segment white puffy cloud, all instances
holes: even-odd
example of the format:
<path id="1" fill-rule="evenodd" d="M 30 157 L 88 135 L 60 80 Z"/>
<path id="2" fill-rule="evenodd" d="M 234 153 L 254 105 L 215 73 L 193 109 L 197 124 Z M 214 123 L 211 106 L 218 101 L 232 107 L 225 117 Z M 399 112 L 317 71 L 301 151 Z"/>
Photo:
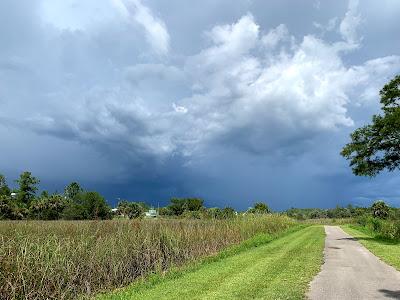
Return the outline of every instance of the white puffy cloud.
<path id="1" fill-rule="evenodd" d="M 259 55 L 268 40 L 271 47 L 282 43 L 289 34 L 283 25 L 271 31 L 260 39 L 259 28 L 251 16 L 245 16 L 235 24 L 215 27 L 210 33 L 215 44 L 189 60 L 189 73 L 193 74 L 201 91 L 182 101 L 193 117 L 194 127 L 204 127 L 207 123 L 207 129 L 198 138 L 216 142 L 221 141 L 252 151 L 261 153 L 276 148 L 283 148 L 292 142 L 306 140 L 324 131 L 335 130 L 343 126 L 353 126 L 353 120 L 347 113 L 348 107 L 355 99 L 350 98 L 366 89 L 377 91 L 383 83 L 382 78 L 386 78 L 400 69 L 400 61 L 398 56 L 386 57 L 368 61 L 360 65 L 346 65 L 342 59 L 342 49 L 349 50 L 354 44 L 354 39 L 330 43 L 311 35 L 304 36 L 302 41 L 275 55 L 269 52 Z M 231 47 L 231 43 L 244 45 L 242 47 Z M 242 44 L 237 39 L 243 39 Z"/>
<path id="2" fill-rule="evenodd" d="M 169 66 L 161 64 L 138 64 L 127 68 L 127 78 L 134 84 L 130 87 L 126 85 L 111 88 L 104 93 L 85 96 L 79 109 L 65 115 L 62 122 L 55 119 L 31 119 L 33 128 L 63 137 L 74 138 L 103 147 L 121 150 L 129 156 L 152 156 L 162 159 L 172 155 L 192 156 L 201 154 L 203 150 L 211 145 L 224 144 L 257 153 L 267 153 L 272 150 L 294 147 L 301 150 L 298 144 L 309 140 L 321 133 L 353 125 L 354 121 L 348 113 L 348 107 L 375 95 L 386 77 L 400 70 L 400 60 L 398 56 L 384 57 L 368 61 L 360 65 L 347 65 L 342 58 L 356 41 L 352 26 L 358 25 L 347 20 L 356 13 L 352 4 L 343 21 L 347 24 L 341 41 L 327 42 L 312 35 L 306 35 L 296 44 L 285 25 L 280 25 L 263 36 L 260 32 L 260 27 L 251 15 L 245 15 L 234 24 L 214 26 L 207 34 L 212 44 L 194 56 L 188 57 L 182 66 Z M 135 87 L 141 81 L 154 80 L 154 77 L 162 82 L 177 81 L 196 87 L 188 97 L 172 98 L 156 99 L 168 105 L 154 105 L 153 100 L 140 95 Z M 266 47 L 281 47 L 278 53 L 267 51 Z M 290 38 L 293 42 L 287 47 L 286 43 Z M 155 89 L 154 84 L 145 89 Z"/>
<path id="3" fill-rule="evenodd" d="M 118 61 L 118 51 L 92 54 L 91 50 L 99 48 L 98 40 L 84 33 L 62 33 L 60 39 L 66 47 L 60 46 L 51 59 L 51 66 L 44 65 L 44 69 L 61 74 L 65 81 L 56 82 L 55 86 L 33 96 L 45 109 L 33 111 L 21 122 L 37 133 L 51 135 L 64 139 L 80 141 L 112 155 L 126 156 L 131 161 L 144 162 L 143 158 L 163 161 L 171 157 L 183 157 L 187 160 L 201 156 L 215 145 L 235 147 L 248 152 L 265 154 L 286 149 L 302 152 L 301 145 L 321 134 L 351 126 L 355 123 L 348 111 L 354 105 L 360 105 L 374 98 L 382 84 L 400 68 L 399 56 L 381 57 L 358 64 L 351 64 L 345 59 L 350 50 L 357 51 L 360 40 L 356 30 L 359 20 L 356 3 L 352 2 L 339 27 L 343 39 L 328 42 L 311 34 L 294 38 L 286 25 L 282 24 L 269 30 L 262 28 L 250 13 L 231 24 L 219 25 L 206 32 L 208 45 L 193 55 L 181 58 L 179 62 L 151 62 L 131 63 L 128 67 Z M 146 30 L 148 40 L 155 41 L 150 45 L 163 55 L 168 55 L 169 36 L 162 21 L 152 15 L 149 9 L 139 1 L 114 0 L 114 3 L 124 17 L 139 22 Z M 79 41 L 79 51 L 70 51 L 74 41 Z M 55 63 L 59 52 L 64 58 L 61 66 Z M 45 80 L 43 84 L 53 83 L 51 78 Z M 80 67 L 83 61 L 87 62 L 87 68 Z M 108 77 L 100 70 L 108 70 Z M 62 104 L 54 100 L 64 99 Z M 67 82 L 68 89 L 61 86 Z M 37 107 L 38 103 L 32 103 L 32 107 Z"/>
<path id="4" fill-rule="evenodd" d="M 285 24 L 281 24 L 275 28 L 270 30 L 262 39 L 262 43 L 264 44 L 266 48 L 275 48 L 276 45 L 281 42 L 289 39 L 289 33 L 288 29 Z"/>

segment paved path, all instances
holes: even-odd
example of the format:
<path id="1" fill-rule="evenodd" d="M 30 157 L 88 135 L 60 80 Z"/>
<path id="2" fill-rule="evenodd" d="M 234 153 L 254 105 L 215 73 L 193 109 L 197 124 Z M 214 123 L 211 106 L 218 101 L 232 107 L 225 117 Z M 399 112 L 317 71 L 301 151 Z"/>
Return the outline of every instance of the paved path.
<path id="1" fill-rule="evenodd" d="M 314 279 L 311 283 L 311 289 L 308 295 L 310 299 L 315 300 L 341 299 L 339 300 L 353 299 L 400 299 L 400 273 L 380 260 L 338 226 L 325 226 L 326 235 L 325 248 L 324 252 L 325 262 L 320 273 Z"/>

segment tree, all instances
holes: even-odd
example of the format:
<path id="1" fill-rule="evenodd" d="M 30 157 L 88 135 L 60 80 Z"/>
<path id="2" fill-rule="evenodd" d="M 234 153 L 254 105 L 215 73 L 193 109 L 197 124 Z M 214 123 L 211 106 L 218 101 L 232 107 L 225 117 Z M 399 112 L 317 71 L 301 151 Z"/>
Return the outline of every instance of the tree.
<path id="1" fill-rule="evenodd" d="M 212 218 L 213 219 L 221 219 L 222 217 L 222 210 L 220 208 L 216 207 L 212 208 L 207 209 L 208 216 Z"/>
<path id="2" fill-rule="evenodd" d="M 73 200 L 77 200 L 76 199 L 79 194 L 83 192 L 83 190 L 81 186 L 76 182 L 73 182 L 71 183 L 65 187 L 64 192 L 64 196 L 69 199 Z"/>
<path id="3" fill-rule="evenodd" d="M 125 200 L 119 202 L 117 207 L 119 212 L 130 219 L 138 218 L 142 217 L 145 210 L 145 204 L 141 202 L 137 203 L 138 202 L 129 202 Z"/>
<path id="4" fill-rule="evenodd" d="M 160 216 L 170 216 L 174 215 L 174 212 L 172 211 L 171 210 L 169 207 L 160 207 L 159 210 L 159 212 L 158 212 Z"/>
<path id="5" fill-rule="evenodd" d="M 40 198 L 46 198 L 50 197 L 49 192 L 45 190 L 43 190 L 40 195 Z"/>
<path id="6" fill-rule="evenodd" d="M 249 213 L 264 214 L 271 213 L 271 211 L 268 206 L 268 205 L 262 202 L 258 202 L 254 204 L 254 207 L 248 210 Z"/>
<path id="7" fill-rule="evenodd" d="M 372 206 L 371 205 L 372 212 L 374 217 L 382 219 L 386 219 L 389 215 L 389 211 L 390 209 L 388 205 L 382 200 L 377 200 L 379 201 L 374 202 Z"/>
<path id="8" fill-rule="evenodd" d="M 0 174 L 0 196 L 10 196 L 11 192 L 11 191 L 6 182 L 6 179 L 4 175 Z"/>
<path id="9" fill-rule="evenodd" d="M 61 218 L 67 220 L 83 220 L 87 219 L 87 215 L 83 205 L 75 203 L 72 201 L 68 199 L 67 202 L 66 206 L 61 215 Z"/>
<path id="10" fill-rule="evenodd" d="M 111 209 L 108 205 L 106 201 L 99 193 L 95 192 L 82 192 L 77 195 L 74 200 L 67 198 L 66 201 L 66 206 L 61 215 L 63 219 L 74 220 L 81 220 L 90 219 L 94 220 L 99 219 L 110 219 L 112 216 Z"/>
<path id="11" fill-rule="evenodd" d="M 41 198 L 31 202 L 29 210 L 29 214 L 31 218 L 43 220 L 56 220 L 61 218 L 63 211 L 67 205 L 67 202 L 62 195 L 54 194 L 54 195 L 42 197 Z"/>
<path id="12" fill-rule="evenodd" d="M 143 206 L 138 203 L 134 202 L 130 202 L 128 207 L 127 216 L 130 218 L 128 219 L 140 218 L 143 216 L 144 210 Z"/>
<path id="13" fill-rule="evenodd" d="M 202 199 L 196 198 L 186 198 L 185 200 L 185 204 L 184 206 L 185 210 L 192 211 L 199 211 L 203 206 L 204 201 Z"/>
<path id="14" fill-rule="evenodd" d="M 168 206 L 169 210 L 173 213 L 173 215 L 179 216 L 183 214 L 184 211 L 199 211 L 203 206 L 203 200 L 198 198 L 172 198 L 171 201 L 171 205 Z"/>
<path id="15" fill-rule="evenodd" d="M 26 208 L 22 207 L 18 207 L 14 200 L 11 196 L 0 195 L 0 219 L 6 219 L 19 220 L 24 219 L 26 218 L 28 214 L 28 210 Z"/>
<path id="16" fill-rule="evenodd" d="M 351 135 L 351 142 L 345 145 L 340 154 L 350 161 L 350 165 L 354 174 L 361 176 L 375 176 L 380 172 L 385 169 L 392 171 L 400 168 L 400 75 L 397 75 L 394 79 L 384 86 L 380 92 L 382 115 L 374 115 L 370 124 L 355 130 Z"/>
<path id="17" fill-rule="evenodd" d="M 227 219 L 232 218 L 236 216 L 236 211 L 231 207 L 226 207 L 222 209 L 222 218 Z"/>
<path id="18" fill-rule="evenodd" d="M 107 219 L 111 218 L 111 210 L 106 201 L 98 192 L 90 191 L 92 192 L 85 192 L 80 194 L 81 201 L 84 211 L 85 219 Z"/>
<path id="19" fill-rule="evenodd" d="M 0 220 L 3 219 L 14 219 L 15 213 L 15 206 L 11 198 L 11 197 L 4 195 L 0 195 Z"/>
<path id="20" fill-rule="evenodd" d="M 17 196 L 19 203 L 29 206 L 30 202 L 35 198 L 35 195 L 37 190 L 37 186 L 36 186 L 40 181 L 36 177 L 32 176 L 31 172 L 23 172 L 20 176 L 20 178 L 16 181 L 19 185 Z"/>

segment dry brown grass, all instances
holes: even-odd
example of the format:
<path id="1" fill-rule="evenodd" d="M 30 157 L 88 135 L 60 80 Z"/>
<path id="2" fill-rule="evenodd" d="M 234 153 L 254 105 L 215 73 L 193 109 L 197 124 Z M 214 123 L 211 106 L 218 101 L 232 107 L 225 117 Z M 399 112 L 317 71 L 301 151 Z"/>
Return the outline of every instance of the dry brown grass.
<path id="1" fill-rule="evenodd" d="M 8 221 L 0 222 L 0 299 L 68 299 L 75 298 L 79 295 L 90 295 L 100 291 L 125 285 L 137 278 L 153 272 L 162 272 L 173 266 L 178 266 L 205 256 L 213 254 L 230 245 L 236 244 L 260 233 L 278 233 L 293 225 L 293 221 L 283 216 L 272 215 L 253 217 L 241 217 L 231 220 L 190 220 L 94 221 Z"/>

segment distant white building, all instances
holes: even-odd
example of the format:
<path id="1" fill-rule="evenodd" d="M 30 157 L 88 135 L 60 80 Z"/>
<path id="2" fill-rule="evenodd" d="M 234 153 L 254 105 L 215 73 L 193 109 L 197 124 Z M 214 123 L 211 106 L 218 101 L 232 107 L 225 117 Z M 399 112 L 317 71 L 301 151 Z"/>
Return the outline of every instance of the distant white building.
<path id="1" fill-rule="evenodd" d="M 17 193 L 13 192 L 12 194 L 11 192 L 11 197 L 14 198 L 18 197 L 17 196 Z"/>
<path id="2" fill-rule="evenodd" d="M 152 208 L 150 209 L 148 210 L 150 211 L 145 212 L 145 216 L 148 218 L 156 218 L 158 216 L 157 212 L 158 211 L 153 208 Z"/>

